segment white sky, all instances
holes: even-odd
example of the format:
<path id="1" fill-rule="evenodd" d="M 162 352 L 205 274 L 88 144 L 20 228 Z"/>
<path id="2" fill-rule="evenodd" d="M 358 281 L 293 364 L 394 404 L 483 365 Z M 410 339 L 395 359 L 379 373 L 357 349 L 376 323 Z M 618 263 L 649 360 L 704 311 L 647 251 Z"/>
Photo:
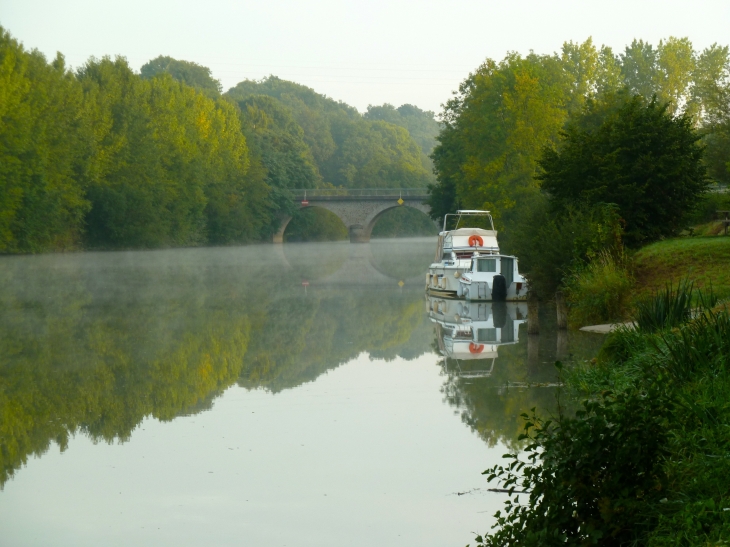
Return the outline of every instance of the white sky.
<path id="1" fill-rule="evenodd" d="M 367 2 L 347 2 L 332 0 L 207 0 L 0 0 L 0 23 L 28 48 L 37 48 L 51 57 L 60 50 L 74 68 L 91 56 L 124 55 L 135 69 L 160 54 L 208 65 L 226 90 L 245 78 L 259 79 L 271 73 L 303 84 L 364 110 L 368 104 L 409 103 L 437 112 L 460 82 L 487 57 L 501 59 L 507 51 L 550 53 L 558 50 L 565 40 L 582 41 L 591 35 L 597 45 L 606 44 L 619 51 L 635 37 L 655 43 L 668 36 L 688 36 L 699 50 L 715 42 L 730 44 L 730 0 L 519 0 L 457 0 L 443 1 L 375 0 Z"/>

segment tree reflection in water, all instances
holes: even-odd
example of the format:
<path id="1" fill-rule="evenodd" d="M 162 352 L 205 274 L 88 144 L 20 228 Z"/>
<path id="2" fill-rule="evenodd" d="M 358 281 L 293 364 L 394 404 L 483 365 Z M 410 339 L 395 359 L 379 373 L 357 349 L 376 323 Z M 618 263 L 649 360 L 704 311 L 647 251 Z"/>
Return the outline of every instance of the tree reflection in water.
<path id="1" fill-rule="evenodd" d="M 293 249 L 301 263 L 293 266 L 281 260 L 281 250 L 271 246 L 222 249 L 197 249 L 120 253 L 95 253 L 3 258 L 0 266 L 0 486 L 32 455 L 42 455 L 54 441 L 64 451 L 70 436 L 80 432 L 96 441 L 125 441 L 146 415 L 165 420 L 211 408 L 214 398 L 234 383 L 250 389 L 264 388 L 275 392 L 302 384 L 364 352 L 385 360 L 400 356 L 411 359 L 429 351 L 428 322 L 422 312 L 421 287 L 401 287 L 394 278 L 386 288 L 303 287 L 301 281 L 320 265 L 330 246 L 308 245 Z M 423 269 L 429 260 L 432 246 L 395 250 L 391 243 L 390 260 L 400 260 L 404 253 L 420 254 Z M 343 252 L 341 248 L 326 262 L 325 276 L 335 270 Z"/>
<path id="2" fill-rule="evenodd" d="M 0 263 L 0 487 L 33 455 L 42 455 L 54 442 L 64 451 L 71 436 L 80 433 L 100 442 L 124 442 L 147 415 L 163 421 L 209 409 L 217 396 L 234 383 L 248 389 L 262 388 L 275 393 L 301 385 L 365 352 L 376 359 L 413 358 L 433 351 L 433 326 L 424 310 L 422 278 L 433 252 L 432 241 L 409 241 L 405 246 L 394 242 L 371 244 L 371 250 L 353 250 L 345 244 L 330 253 L 330 244 L 293 245 L 284 251 L 276 246 L 6 257 Z M 523 330 L 517 344 L 500 347 L 492 375 L 487 378 L 463 378 L 448 358 L 441 361 L 446 381 L 443 388 L 446 400 L 462 412 L 462 419 L 489 443 L 512 441 L 520 427 L 519 413 L 532 406 L 550 407 L 555 396 L 548 388 L 522 389 L 505 386 L 510 382 L 553 382 L 553 367 L 544 363 L 556 346 L 550 334 L 540 336 L 540 363 L 529 363 Z M 364 283 L 354 278 L 348 287 L 337 275 L 353 258 L 373 260 L 377 275 Z M 568 351 L 576 352 L 574 338 L 569 339 Z"/>

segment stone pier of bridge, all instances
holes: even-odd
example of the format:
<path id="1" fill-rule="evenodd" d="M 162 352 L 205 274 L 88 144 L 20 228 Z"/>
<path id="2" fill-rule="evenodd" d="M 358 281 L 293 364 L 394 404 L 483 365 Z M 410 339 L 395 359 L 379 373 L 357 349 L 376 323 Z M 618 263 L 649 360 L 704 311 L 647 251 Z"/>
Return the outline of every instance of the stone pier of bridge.
<path id="1" fill-rule="evenodd" d="M 334 189 L 294 190 L 294 198 L 300 209 L 310 207 L 318 207 L 328 210 L 338 216 L 348 229 L 350 243 L 369 243 L 373 228 L 380 216 L 388 210 L 399 207 L 411 207 L 429 215 L 430 207 L 424 202 L 429 198 L 424 188 L 418 189 L 354 189 L 350 190 Z M 273 236 L 274 243 L 282 243 L 287 225 L 291 220 L 292 216 L 283 216 L 281 220 L 279 230 Z"/>

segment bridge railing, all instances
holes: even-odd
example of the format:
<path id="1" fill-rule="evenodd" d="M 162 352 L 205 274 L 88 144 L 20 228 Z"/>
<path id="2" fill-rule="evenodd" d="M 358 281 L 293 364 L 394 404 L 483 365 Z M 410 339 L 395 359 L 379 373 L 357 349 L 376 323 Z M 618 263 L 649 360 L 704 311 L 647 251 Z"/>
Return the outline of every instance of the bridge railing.
<path id="1" fill-rule="evenodd" d="M 295 189 L 289 190 L 297 197 L 308 197 L 308 198 L 341 196 L 346 197 L 393 197 L 426 196 L 428 193 L 427 188 L 359 188 L 355 189 L 337 188 L 324 188 L 322 189 Z"/>

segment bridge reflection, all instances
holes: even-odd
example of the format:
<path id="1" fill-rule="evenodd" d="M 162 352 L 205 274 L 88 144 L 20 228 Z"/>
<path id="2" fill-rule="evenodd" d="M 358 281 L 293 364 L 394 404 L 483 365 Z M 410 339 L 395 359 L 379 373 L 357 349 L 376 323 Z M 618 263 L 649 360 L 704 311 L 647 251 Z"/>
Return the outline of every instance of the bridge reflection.
<path id="1" fill-rule="evenodd" d="M 353 246 L 345 242 L 280 245 L 272 246 L 272 251 L 278 258 L 283 268 L 291 274 L 298 274 L 302 281 L 306 281 L 306 286 L 349 287 L 360 286 L 390 288 L 403 287 L 414 287 L 423 288 L 425 273 L 430 262 L 435 244 L 434 237 L 388 240 L 377 240 L 364 245 Z"/>

